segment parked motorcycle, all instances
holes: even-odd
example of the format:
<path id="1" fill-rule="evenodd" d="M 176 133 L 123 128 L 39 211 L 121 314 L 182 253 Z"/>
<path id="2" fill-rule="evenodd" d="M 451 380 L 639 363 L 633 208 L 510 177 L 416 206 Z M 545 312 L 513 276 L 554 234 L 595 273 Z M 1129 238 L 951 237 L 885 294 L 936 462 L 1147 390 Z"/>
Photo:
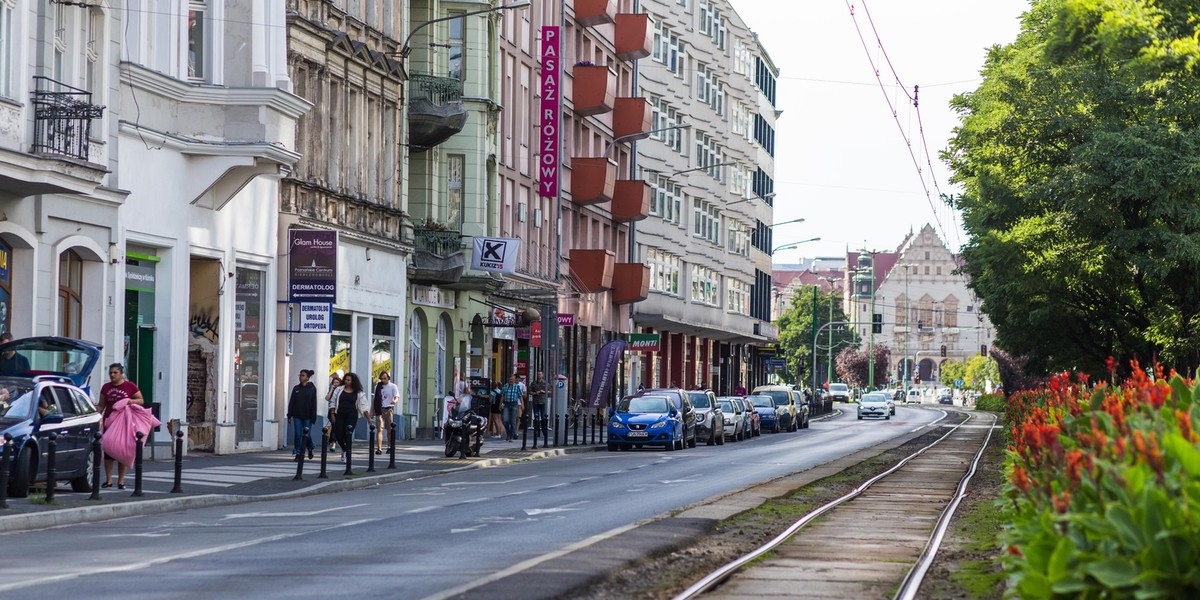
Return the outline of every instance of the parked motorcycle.
<path id="1" fill-rule="evenodd" d="M 444 431 L 445 447 L 445 457 L 452 457 L 456 452 L 464 459 L 469 456 L 479 457 L 483 442 L 487 421 L 482 417 L 476 414 L 471 408 L 462 406 L 455 402 L 450 411 L 450 416 L 447 420 Z"/>

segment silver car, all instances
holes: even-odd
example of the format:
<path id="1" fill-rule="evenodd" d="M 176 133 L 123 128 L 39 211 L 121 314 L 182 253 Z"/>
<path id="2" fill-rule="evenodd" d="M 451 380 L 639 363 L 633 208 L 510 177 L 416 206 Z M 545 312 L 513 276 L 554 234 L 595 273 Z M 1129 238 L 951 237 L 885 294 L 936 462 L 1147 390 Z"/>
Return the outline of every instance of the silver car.
<path id="1" fill-rule="evenodd" d="M 889 407 L 889 396 L 885 393 L 872 392 L 863 395 L 859 402 L 857 409 L 857 417 L 860 421 L 865 417 L 882 417 L 886 420 L 890 420 L 891 415 Z"/>
<path id="2" fill-rule="evenodd" d="M 719 398 L 717 402 L 721 409 L 724 416 L 724 435 L 732 441 L 737 441 L 744 440 L 746 436 L 744 410 L 740 403 L 735 403 L 729 398 Z"/>

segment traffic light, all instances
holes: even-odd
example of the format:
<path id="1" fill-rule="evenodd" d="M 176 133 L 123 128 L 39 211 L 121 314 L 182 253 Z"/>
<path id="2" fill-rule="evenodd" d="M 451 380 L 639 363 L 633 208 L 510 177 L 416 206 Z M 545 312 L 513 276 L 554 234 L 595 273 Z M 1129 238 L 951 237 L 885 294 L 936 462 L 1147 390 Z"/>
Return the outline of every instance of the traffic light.
<path id="1" fill-rule="evenodd" d="M 872 315 L 872 333 L 880 334 L 884 332 L 882 328 L 883 324 L 882 314 L 876 313 Z"/>
<path id="2" fill-rule="evenodd" d="M 918 321 L 918 330 L 924 329 L 923 328 L 923 321 L 919 320 Z"/>
<path id="3" fill-rule="evenodd" d="M 981 345 L 981 348 L 980 353 L 983 357 L 987 357 L 988 355 L 988 349 L 987 345 Z"/>
<path id="4" fill-rule="evenodd" d="M 947 349 L 946 345 L 942 344 L 940 348 L 940 356 L 944 358 L 945 357 L 947 356 Z"/>

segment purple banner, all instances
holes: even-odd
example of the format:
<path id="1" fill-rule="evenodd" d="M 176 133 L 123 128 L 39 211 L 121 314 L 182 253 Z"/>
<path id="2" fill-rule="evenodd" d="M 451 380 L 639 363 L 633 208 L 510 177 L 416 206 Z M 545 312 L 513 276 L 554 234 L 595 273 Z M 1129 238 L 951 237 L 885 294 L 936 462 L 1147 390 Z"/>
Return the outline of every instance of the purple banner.
<path id="1" fill-rule="evenodd" d="M 338 235 L 336 231 L 301 229 L 289 229 L 288 240 L 289 269 L 288 274 L 288 297 L 291 302 L 325 303 L 336 304 L 337 264 Z"/>
<path id="2" fill-rule="evenodd" d="M 607 406 L 607 399 L 626 344 L 625 340 L 615 340 L 607 343 L 599 350 L 596 361 L 588 397 L 588 407 L 595 408 Z"/>
<path id="3" fill-rule="evenodd" d="M 541 197 L 557 197 L 559 191 L 560 147 L 560 89 L 561 75 L 560 52 L 560 26 L 543 26 L 541 30 L 542 48 L 541 46 L 540 111 L 538 174 L 538 189 Z"/>

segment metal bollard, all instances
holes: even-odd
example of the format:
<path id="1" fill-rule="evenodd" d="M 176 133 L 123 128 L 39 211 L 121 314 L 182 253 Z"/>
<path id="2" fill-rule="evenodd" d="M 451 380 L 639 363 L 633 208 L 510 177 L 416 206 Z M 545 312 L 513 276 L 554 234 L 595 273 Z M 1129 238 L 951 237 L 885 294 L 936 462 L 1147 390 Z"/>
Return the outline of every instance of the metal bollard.
<path id="1" fill-rule="evenodd" d="M 6 433 L 3 437 L 3 448 L 0 454 L 0 509 L 8 508 L 7 499 L 12 447 L 11 440 L 11 435 Z"/>
<path id="2" fill-rule="evenodd" d="M 374 464 L 375 462 L 376 432 L 377 430 L 373 422 L 372 422 L 369 428 L 368 435 L 368 465 L 367 472 L 375 472 Z"/>
<path id="3" fill-rule="evenodd" d="M 103 460 L 102 453 L 102 433 L 98 431 L 93 434 L 93 439 L 89 450 L 92 454 L 91 493 L 88 500 L 100 500 L 100 473 Z"/>
<path id="4" fill-rule="evenodd" d="M 565 431 L 560 424 L 560 417 L 563 415 L 556 414 L 554 417 L 554 446 L 557 447 L 559 446 L 559 432 L 563 431 L 565 439 Z"/>
<path id="5" fill-rule="evenodd" d="M 141 431 L 136 433 L 135 468 L 134 492 L 130 495 L 134 497 L 139 497 L 143 496 L 142 485 L 143 463 L 143 441 L 144 435 Z"/>
<path id="6" fill-rule="evenodd" d="M 531 415 L 530 424 L 533 428 L 534 433 L 533 440 L 532 450 L 538 450 L 538 437 L 540 429 L 540 424 L 541 420 L 537 417 L 539 416 L 535 414 Z"/>
<path id="7" fill-rule="evenodd" d="M 395 461 L 396 441 L 397 426 L 395 421 L 393 420 L 389 427 L 389 460 L 388 469 L 396 469 Z"/>
<path id="8" fill-rule="evenodd" d="M 322 429 L 322 443 L 321 448 L 320 471 L 317 479 L 324 479 L 328 478 L 327 471 L 327 460 L 330 441 L 329 439 L 332 428 L 328 426 Z"/>
<path id="9" fill-rule="evenodd" d="M 293 478 L 294 481 L 302 481 L 303 479 L 302 475 L 306 452 L 304 447 L 297 447 L 297 460 L 296 473 Z M 308 439 L 310 428 L 306 426 L 303 430 L 303 437 L 300 439 Z"/>
<path id="10" fill-rule="evenodd" d="M 56 471 L 56 455 L 58 434 L 52 431 L 48 436 L 46 494 L 46 500 L 47 504 L 53 504 L 55 492 L 57 486 Z"/>
<path id="11" fill-rule="evenodd" d="M 521 422 L 527 418 L 531 420 L 533 416 L 527 413 L 518 419 L 517 425 L 522 431 L 522 441 L 521 450 L 526 450 L 527 443 L 528 439 L 528 433 L 529 427 L 527 422 L 523 428 Z"/>
<path id="12" fill-rule="evenodd" d="M 182 465 L 183 443 L 184 432 L 178 428 L 175 433 L 174 472 L 174 484 L 169 493 L 182 493 L 181 481 L 182 477 Z"/>
<path id="13" fill-rule="evenodd" d="M 579 423 L 581 415 L 575 418 L 573 423 L 572 444 L 573 446 L 577 446 L 579 443 Z"/>
<path id="14" fill-rule="evenodd" d="M 353 425 L 348 425 L 346 428 L 347 434 L 345 438 L 345 446 L 343 449 L 345 453 L 345 468 L 344 475 L 348 476 L 352 474 L 352 456 L 353 434 Z"/>

